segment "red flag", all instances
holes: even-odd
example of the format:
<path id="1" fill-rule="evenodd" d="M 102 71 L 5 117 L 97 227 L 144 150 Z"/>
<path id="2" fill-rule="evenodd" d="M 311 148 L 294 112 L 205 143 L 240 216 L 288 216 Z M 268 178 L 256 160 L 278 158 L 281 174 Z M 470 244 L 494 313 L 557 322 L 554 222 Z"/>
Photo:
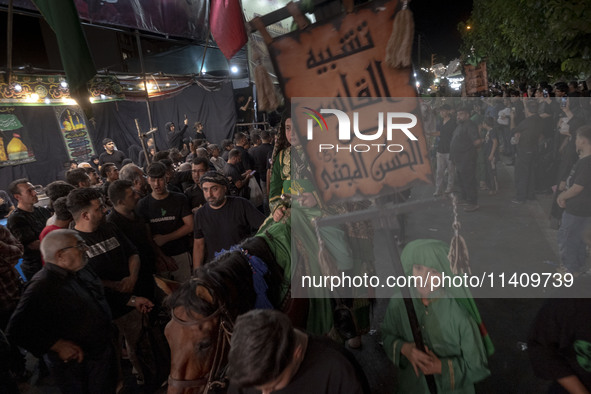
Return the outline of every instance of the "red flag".
<path id="1" fill-rule="evenodd" d="M 247 42 L 247 37 L 244 22 L 244 18 L 239 0 L 211 0 L 210 9 L 210 22 L 211 32 L 218 46 L 227 59 L 230 60 Z"/>

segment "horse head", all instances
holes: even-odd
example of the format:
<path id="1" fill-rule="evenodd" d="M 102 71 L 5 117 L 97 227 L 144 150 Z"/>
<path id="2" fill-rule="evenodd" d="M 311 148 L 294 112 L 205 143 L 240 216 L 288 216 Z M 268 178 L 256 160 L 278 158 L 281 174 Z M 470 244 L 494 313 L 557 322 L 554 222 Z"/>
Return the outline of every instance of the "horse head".
<path id="1" fill-rule="evenodd" d="M 223 303 L 216 299 L 215 294 L 208 284 L 198 279 L 192 279 L 181 286 L 167 301 L 171 311 L 172 318 L 165 328 L 165 334 L 171 350 L 171 368 L 168 383 L 168 394 L 207 393 L 217 385 L 222 385 L 220 366 L 224 365 L 229 345 L 229 334 L 231 330 L 231 322 L 228 317 Z"/>
<path id="2" fill-rule="evenodd" d="M 229 349 L 229 342 L 233 323 L 239 315 L 251 310 L 260 299 L 268 296 L 272 301 L 267 300 L 271 307 L 281 305 L 277 301 L 283 277 L 283 272 L 276 262 L 265 240 L 255 237 L 243 242 L 244 249 L 224 253 L 211 262 L 199 268 L 192 279 L 185 283 L 167 299 L 167 304 L 171 311 L 172 319 L 166 327 L 165 332 L 171 351 L 171 367 L 168 389 L 169 394 L 205 393 L 214 389 L 216 381 L 223 385 L 223 376 Z M 266 274 L 257 273 L 257 261 L 252 260 L 253 254 L 270 266 Z M 261 282 L 252 278 L 257 275 L 263 276 L 269 288 L 261 291 Z"/>
<path id="3" fill-rule="evenodd" d="M 171 348 L 171 368 L 168 387 L 168 394 L 205 393 L 214 389 L 216 385 L 223 386 L 223 368 L 226 364 L 232 325 L 237 316 L 253 308 L 255 299 L 251 269 L 242 252 L 237 252 L 227 252 L 219 258 L 197 270 L 194 278 L 185 283 L 167 299 L 167 304 L 171 311 L 171 320 L 165 328 L 165 335 Z"/>

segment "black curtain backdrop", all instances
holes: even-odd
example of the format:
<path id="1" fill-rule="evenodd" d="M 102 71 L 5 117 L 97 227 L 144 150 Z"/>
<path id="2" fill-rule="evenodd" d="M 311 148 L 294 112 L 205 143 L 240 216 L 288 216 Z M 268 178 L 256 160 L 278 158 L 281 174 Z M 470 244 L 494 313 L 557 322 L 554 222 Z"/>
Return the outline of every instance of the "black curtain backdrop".
<path id="1" fill-rule="evenodd" d="M 154 135 L 158 149 L 166 149 L 167 141 L 165 123 L 171 121 L 178 126 L 182 126 L 185 113 L 189 121 L 189 131 L 193 133 L 193 126 L 196 121 L 201 121 L 204 125 L 204 132 L 209 142 L 220 144 L 222 140 L 233 136 L 236 117 L 233 92 L 231 83 L 225 83 L 219 91 L 209 92 L 195 84 L 172 98 L 150 102 L 154 126 L 159 129 Z M 0 167 L 0 190 L 7 190 L 11 181 L 21 178 L 28 178 L 33 184 L 45 185 L 60 178 L 64 172 L 64 165 L 69 159 L 53 107 L 47 106 L 14 107 L 14 113 L 27 131 L 30 140 L 25 142 L 34 152 L 37 161 L 23 165 Z M 96 154 L 103 153 L 102 140 L 107 137 L 114 139 L 118 149 L 123 151 L 127 156 L 131 145 L 141 146 L 134 119 L 138 119 L 143 134 L 150 128 L 146 102 L 121 101 L 92 105 L 96 122 L 95 126 L 86 121 Z"/>

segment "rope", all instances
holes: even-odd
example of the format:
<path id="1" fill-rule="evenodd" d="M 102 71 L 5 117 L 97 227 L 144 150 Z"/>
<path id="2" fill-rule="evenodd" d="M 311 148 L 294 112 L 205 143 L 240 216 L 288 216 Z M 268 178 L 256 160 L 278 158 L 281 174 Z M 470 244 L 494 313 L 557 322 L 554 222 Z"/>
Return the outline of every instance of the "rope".
<path id="1" fill-rule="evenodd" d="M 454 232 L 450 245 L 450 250 L 448 256 L 450 263 L 450 267 L 453 273 L 457 275 L 460 274 L 467 273 L 471 274 L 471 270 L 469 262 L 469 253 L 464 239 L 460 234 L 461 224 L 458 219 L 458 212 L 457 197 L 455 193 L 452 193 L 452 203 L 454 220 L 452 224 L 452 228 Z"/>

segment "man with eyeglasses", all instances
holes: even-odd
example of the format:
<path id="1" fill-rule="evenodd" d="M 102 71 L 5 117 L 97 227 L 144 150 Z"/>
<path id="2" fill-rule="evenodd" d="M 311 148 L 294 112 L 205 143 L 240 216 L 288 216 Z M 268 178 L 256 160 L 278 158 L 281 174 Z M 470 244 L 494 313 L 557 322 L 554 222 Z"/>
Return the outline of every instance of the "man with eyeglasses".
<path id="1" fill-rule="evenodd" d="M 80 236 L 73 230 L 62 229 L 53 231 L 45 237 L 40 246 L 46 264 L 32 279 L 26 289 L 8 325 L 7 334 L 10 341 L 31 352 L 37 357 L 45 357 L 46 362 L 60 389 L 64 392 L 106 393 L 115 392 L 116 378 L 117 374 L 114 351 L 111 340 L 111 313 L 105 298 L 100 279 L 90 267 L 86 266 L 87 258 L 85 254 L 88 248 Z"/>
<path id="2" fill-rule="evenodd" d="M 106 207 L 103 202 L 101 193 L 95 189 L 74 189 L 68 196 L 67 205 L 76 223 L 74 228 L 89 247 L 87 253 L 89 266 L 95 271 L 100 278 L 105 289 L 105 294 L 113 316 L 114 322 L 125 337 L 128 344 L 127 350 L 131 362 L 137 372 L 137 381 L 143 381 L 143 377 L 141 365 L 135 353 L 136 345 L 141 333 L 142 319 L 140 312 L 145 313 L 149 312 L 154 305 L 151 301 L 143 297 L 136 297 L 133 292 L 138 279 L 140 264 L 139 254 L 136 248 L 119 228 L 113 224 L 105 222 Z"/>

